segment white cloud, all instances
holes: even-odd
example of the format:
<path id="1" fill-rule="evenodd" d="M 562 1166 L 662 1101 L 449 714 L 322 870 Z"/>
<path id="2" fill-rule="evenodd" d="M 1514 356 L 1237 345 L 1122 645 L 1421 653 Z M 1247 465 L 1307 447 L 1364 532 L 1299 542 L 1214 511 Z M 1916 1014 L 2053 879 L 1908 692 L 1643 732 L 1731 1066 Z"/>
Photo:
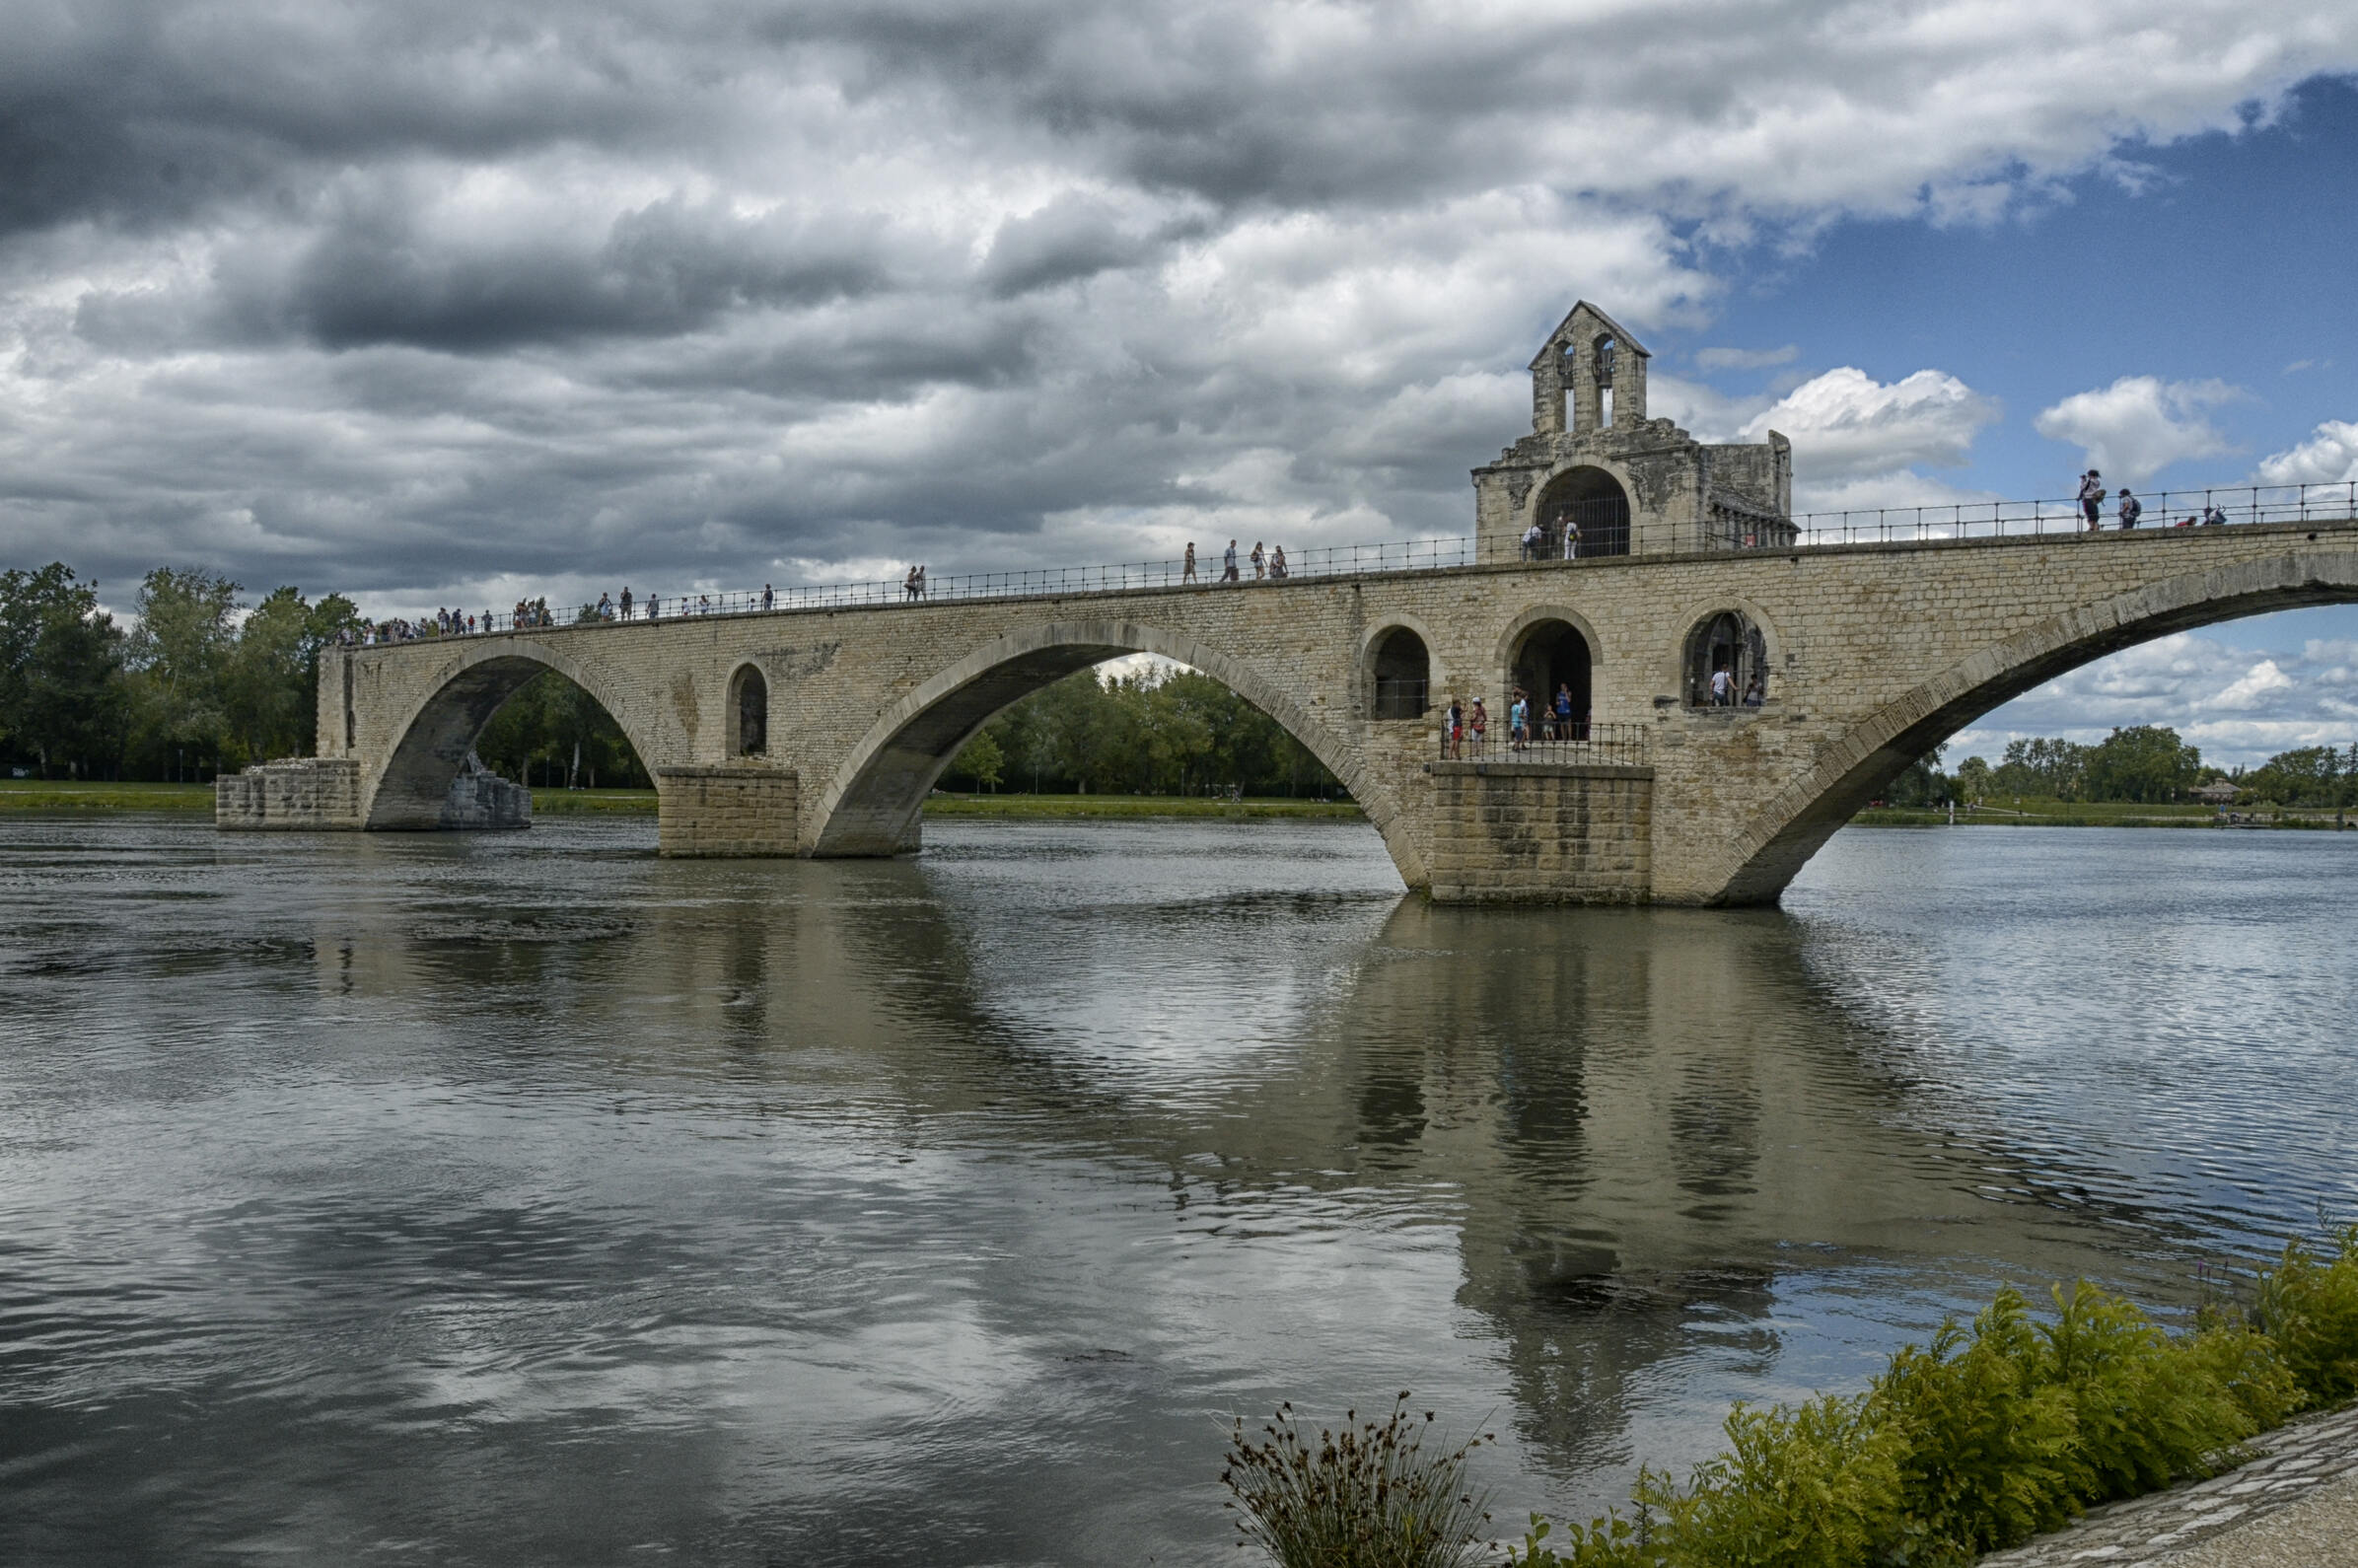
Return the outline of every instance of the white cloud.
<path id="1" fill-rule="evenodd" d="M 2297 652 L 2256 653 L 2198 633 L 2179 633 L 2139 645 L 2067 674 L 1985 717 L 1954 740 L 1948 760 L 1978 753 L 1994 761 L 2009 738 L 2053 735 L 2089 744 L 2101 741 L 2115 727 L 2148 724 L 2167 726 L 2202 748 L 2206 760 L 2223 766 L 2255 765 L 2277 751 L 2303 746 L 2347 745 L 2358 740 L 2358 642 L 2336 638 L 2311 639 Z"/>
<path id="2" fill-rule="evenodd" d="M 2081 446 L 2087 465 L 2101 470 L 2112 483 L 2136 486 L 2173 463 L 2219 455 L 2229 450 L 2227 439 L 2205 418 L 2205 410 L 2244 395 L 2240 391 L 2216 380 L 2165 383 L 2152 375 L 2120 378 L 2108 388 L 2074 393 L 2036 415 L 2035 427 L 2040 435 Z"/>
<path id="3" fill-rule="evenodd" d="M 2256 476 L 2262 484 L 2289 484 L 2358 480 L 2358 422 L 2326 421 L 2318 425 L 2310 440 L 2284 452 L 2269 455 L 2257 465 Z"/>
<path id="4" fill-rule="evenodd" d="M 1999 416 L 1999 405 L 1952 375 L 1922 369 L 1893 384 L 1878 383 L 1858 368 L 1841 367 L 1807 381 L 1747 422 L 1741 433 L 1746 440 L 1758 440 L 1774 429 L 1794 442 L 1797 486 L 1822 499 L 1858 479 L 1917 487 L 1932 483 L 1904 471 L 1916 464 L 1957 465 L 1965 463 L 1977 432 Z"/>

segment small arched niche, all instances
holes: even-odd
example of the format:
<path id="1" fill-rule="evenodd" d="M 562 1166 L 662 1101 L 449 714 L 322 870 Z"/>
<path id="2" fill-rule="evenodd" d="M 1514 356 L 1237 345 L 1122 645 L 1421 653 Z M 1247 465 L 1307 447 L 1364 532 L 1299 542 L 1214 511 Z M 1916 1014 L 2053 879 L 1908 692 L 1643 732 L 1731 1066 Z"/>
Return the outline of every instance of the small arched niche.
<path id="1" fill-rule="evenodd" d="M 737 756 L 763 755 L 766 751 L 767 708 L 766 680 L 757 667 L 749 664 L 739 668 L 732 677 L 728 706 L 731 739 L 730 753 Z"/>
<path id="2" fill-rule="evenodd" d="M 1548 740 L 1580 740 L 1588 738 L 1592 701 L 1593 651 L 1581 629 L 1562 619 L 1549 618 L 1535 622 L 1522 633 L 1515 645 L 1509 671 L 1511 685 L 1520 687 L 1530 696 L 1537 734 Z M 1559 719 L 1556 698 L 1560 688 L 1567 697 L 1568 719 Z"/>
<path id="3" fill-rule="evenodd" d="M 1630 507 L 1626 493 L 1611 473 L 1600 467 L 1585 465 L 1572 468 L 1551 480 L 1540 496 L 1536 515 L 1542 531 L 1541 549 L 1545 558 L 1588 557 L 1629 554 L 1630 545 Z M 1576 531 L 1569 553 L 1565 548 L 1567 530 Z"/>
<path id="4" fill-rule="evenodd" d="M 1739 610 L 1723 610 L 1703 619 L 1689 635 L 1684 660 L 1684 696 L 1687 706 L 1701 708 L 1757 708 L 1765 701 L 1769 663 L 1764 635 L 1758 626 Z"/>
<path id="5" fill-rule="evenodd" d="M 1379 639 L 1374 648 L 1371 716 L 1379 720 L 1411 720 L 1423 717 L 1430 705 L 1430 655 L 1424 640 L 1408 626 L 1393 626 Z"/>

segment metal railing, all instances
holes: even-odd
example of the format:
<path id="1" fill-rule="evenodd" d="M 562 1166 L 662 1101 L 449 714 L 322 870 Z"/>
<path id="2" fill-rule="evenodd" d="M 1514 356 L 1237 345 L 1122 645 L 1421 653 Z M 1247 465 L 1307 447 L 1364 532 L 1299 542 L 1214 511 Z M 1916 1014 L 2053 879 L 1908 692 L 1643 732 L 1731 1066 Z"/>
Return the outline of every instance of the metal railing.
<path id="1" fill-rule="evenodd" d="M 2092 530 L 2079 501 L 2070 498 L 1958 503 L 1946 505 L 1846 510 L 1796 515 L 1792 520 L 1800 545 L 1869 542 L 1901 542 L 2048 535 L 2119 531 L 2121 524 L 2119 499 L 2115 493 L 2101 502 L 2098 528 Z M 2240 486 L 2153 492 L 2135 497 L 2143 511 L 2135 526 L 2138 532 L 2238 524 L 2297 524 L 2350 519 L 2358 514 L 2358 479 L 2319 483 Z M 1788 548 L 1792 545 L 1762 541 L 1752 548 Z"/>
<path id="2" fill-rule="evenodd" d="M 1261 576 L 1240 555 L 1238 580 L 1226 583 L 1220 556 L 1098 565 L 975 572 L 921 578 L 634 597 L 626 614 L 617 600 L 593 606 L 535 606 L 523 611 L 459 613 L 456 629 L 432 616 L 379 623 L 395 640 L 587 624 L 647 624 L 712 615 L 926 605 L 967 600 L 1170 589 L 1237 592 L 1301 580 L 1533 562 L 1521 537 L 1481 539 L 1461 536 L 1303 549 L 1291 557 L 1268 556 Z M 1739 552 L 1865 542 L 1887 543 L 2070 535 L 2089 532 L 2078 502 L 2068 499 L 2035 499 L 1808 513 L 1750 531 L 1734 518 L 1709 523 L 1696 547 Z M 2222 487 L 2145 495 L 2139 532 L 2235 524 L 2295 524 L 2358 518 L 2358 480 L 2295 485 Z M 2117 497 L 2104 503 L 2103 530 L 2118 529 Z M 1561 564 L 1560 557 L 1541 550 L 1536 565 Z"/>
<path id="3" fill-rule="evenodd" d="M 1562 724 L 1542 715 L 1528 738 L 1518 742 L 1508 731 L 1503 717 L 1492 720 L 1483 735 L 1467 733 L 1453 741 L 1445 727 L 1438 743 L 1441 761 L 1535 762 L 1578 764 L 1646 765 L 1650 756 L 1650 729 L 1643 724 L 1571 721 Z"/>

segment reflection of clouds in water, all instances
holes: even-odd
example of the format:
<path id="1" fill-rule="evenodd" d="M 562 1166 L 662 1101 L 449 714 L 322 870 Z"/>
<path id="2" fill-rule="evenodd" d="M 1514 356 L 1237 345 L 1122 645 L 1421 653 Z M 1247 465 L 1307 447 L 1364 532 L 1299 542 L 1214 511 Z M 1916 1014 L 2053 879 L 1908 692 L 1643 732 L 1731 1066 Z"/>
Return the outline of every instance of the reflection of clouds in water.
<path id="1" fill-rule="evenodd" d="M 78 1412 L 172 1377 L 186 1409 L 164 1484 L 203 1490 L 268 1539 L 288 1495 L 319 1499 L 299 1542 L 313 1556 L 368 1539 L 541 1540 L 579 1560 L 647 1538 L 842 1559 L 905 1548 L 915 1526 L 1003 1554 L 1221 1556 L 1215 1415 L 1291 1398 L 1320 1415 L 1410 1386 L 1463 1427 L 1490 1412 L 1504 1442 L 1481 1461 L 1507 1505 L 1571 1509 L 1613 1495 L 1638 1459 L 1679 1463 L 1707 1452 L 1726 1402 L 1842 1385 L 1994 1282 L 2095 1273 L 2170 1293 L 2194 1255 L 2345 1181 L 2351 1070 L 2325 1033 L 2351 1010 L 2329 944 L 2350 915 L 2331 841 L 2198 835 L 1843 834 L 1775 912 L 1440 910 L 1402 896 L 1372 831 L 1321 823 L 951 824 L 911 863 L 661 862 L 648 824 L 547 823 L 519 836 L 230 843 L 181 828 L 111 840 L 117 891 L 204 887 L 206 899 L 146 899 L 134 924 L 94 915 L 62 874 L 107 838 L 17 856 L 17 947 L 79 962 L 0 977 L 62 1024 L 0 1062 L 0 1091 L 31 1137 L 6 1151 L 17 1277 L 60 1328 L 0 1372 L 34 1455 L 84 1454 L 28 1502 L 101 1532 L 119 1478 L 153 1461 Z"/>

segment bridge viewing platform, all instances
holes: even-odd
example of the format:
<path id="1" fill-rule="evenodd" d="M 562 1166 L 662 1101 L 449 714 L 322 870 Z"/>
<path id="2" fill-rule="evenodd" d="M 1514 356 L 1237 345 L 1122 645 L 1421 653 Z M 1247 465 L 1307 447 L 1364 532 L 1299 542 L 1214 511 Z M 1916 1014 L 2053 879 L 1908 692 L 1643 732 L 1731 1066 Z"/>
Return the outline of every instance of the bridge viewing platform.
<path id="1" fill-rule="evenodd" d="M 1708 447 L 1643 412 L 1643 349 L 1583 304 L 1535 361 L 1535 431 L 1476 473 L 1472 538 L 1304 552 L 1282 577 L 1224 584 L 1209 560 L 1190 582 L 1179 563 L 946 578 L 917 598 L 899 584 L 814 587 L 771 599 L 668 596 L 661 614 L 482 630 L 324 651 L 318 684 L 319 753 L 221 780 L 216 821 L 226 828 L 437 829 L 481 820 L 465 762 L 484 723 L 525 680 L 554 669 L 606 707 L 656 779 L 661 851 L 671 855 L 880 856 L 917 849 L 923 800 L 958 749 L 1006 705 L 1069 674 L 1123 654 L 1155 654 L 1219 679 L 1291 732 L 1338 777 L 1381 832 L 1405 884 L 1440 901 L 1754 903 L 1772 900 L 1813 852 L 1898 773 L 1978 715 L 2079 665 L 2166 633 L 2268 610 L 2358 600 L 2358 486 L 2205 492 L 2227 525 L 2170 526 L 2204 510 L 2187 498 L 2148 497 L 2146 528 L 2087 533 L 2069 502 L 1793 517 L 1786 445 Z M 1514 691 L 1568 697 L 1574 720 L 1518 751 L 1506 730 Z M 1479 755 L 1445 753 L 1442 713 L 1479 697 L 1490 707 L 1490 740 Z"/>

